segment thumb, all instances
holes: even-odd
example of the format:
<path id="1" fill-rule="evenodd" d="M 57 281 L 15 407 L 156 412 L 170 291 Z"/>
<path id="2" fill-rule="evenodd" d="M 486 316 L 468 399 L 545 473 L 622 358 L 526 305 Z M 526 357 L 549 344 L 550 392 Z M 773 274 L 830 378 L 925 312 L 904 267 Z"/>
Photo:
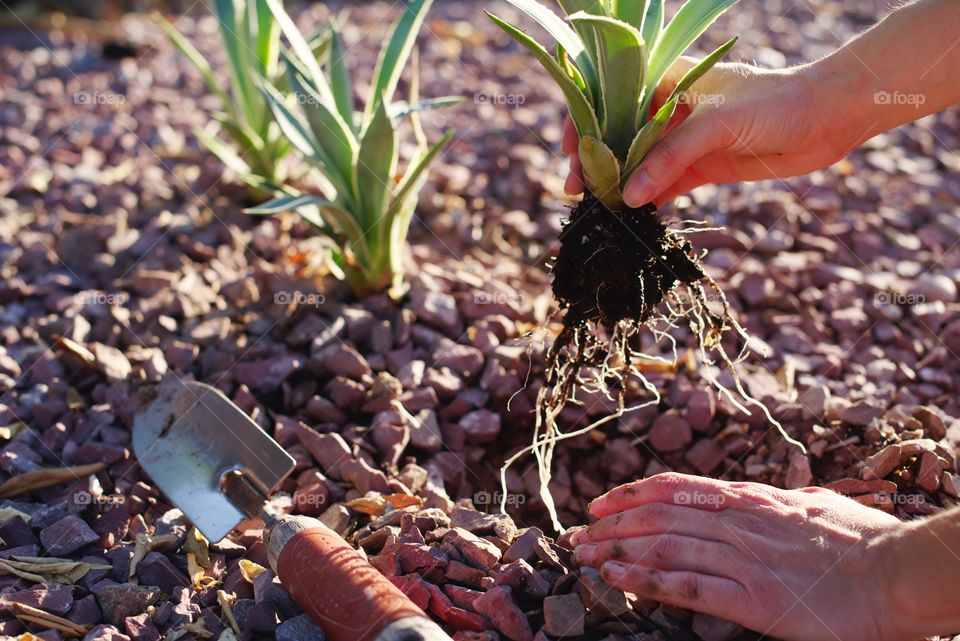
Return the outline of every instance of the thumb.
<path id="1" fill-rule="evenodd" d="M 716 119 L 694 114 L 658 142 L 627 181 L 624 191 L 624 200 L 629 207 L 640 207 L 654 200 L 680 179 L 686 172 L 689 167 L 706 155 L 720 148 L 723 143 L 721 129 L 718 125 Z"/>

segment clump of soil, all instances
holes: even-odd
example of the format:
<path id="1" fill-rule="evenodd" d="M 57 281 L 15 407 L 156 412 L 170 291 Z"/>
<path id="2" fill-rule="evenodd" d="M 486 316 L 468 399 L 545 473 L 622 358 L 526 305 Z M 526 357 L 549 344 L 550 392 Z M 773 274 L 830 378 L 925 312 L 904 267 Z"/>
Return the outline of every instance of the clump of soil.
<path id="1" fill-rule="evenodd" d="M 562 245 L 553 268 L 553 294 L 565 312 L 564 323 L 567 327 L 587 322 L 596 322 L 611 331 L 620 320 L 648 321 L 657 307 L 677 283 L 693 284 L 704 279 L 704 274 L 689 242 L 668 228 L 659 218 L 653 204 L 612 212 L 602 201 L 588 193 L 572 212 L 560 235 Z"/>

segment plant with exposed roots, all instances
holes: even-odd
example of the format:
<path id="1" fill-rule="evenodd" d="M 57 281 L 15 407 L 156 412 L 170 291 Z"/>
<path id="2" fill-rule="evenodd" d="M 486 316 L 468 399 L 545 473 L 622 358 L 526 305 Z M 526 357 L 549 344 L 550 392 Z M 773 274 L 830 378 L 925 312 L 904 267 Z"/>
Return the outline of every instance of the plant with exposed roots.
<path id="1" fill-rule="evenodd" d="M 501 474 L 516 460 L 532 452 L 540 470 L 540 494 L 557 529 L 562 530 L 548 485 L 554 448 L 560 441 L 581 435 L 636 409 L 660 402 L 657 388 L 643 375 L 646 368 L 660 359 L 647 356 L 630 346 L 635 336 L 646 328 L 660 341 L 671 341 L 676 362 L 676 343 L 670 332 L 684 324 L 696 338 L 703 375 L 736 407 L 749 414 L 751 405 L 760 409 L 790 443 L 802 448 L 744 388 L 734 366 L 747 355 L 747 334 L 730 314 L 724 293 L 702 268 L 700 256 L 686 237 L 707 228 L 695 222 L 676 230 L 661 220 L 653 203 L 635 209 L 624 204 L 623 186 L 664 133 L 685 93 L 735 45 L 733 37 L 688 71 L 651 116 L 654 95 L 670 66 L 735 0 L 687 0 L 668 24 L 664 24 L 664 0 L 557 0 L 566 20 L 536 0 L 508 0 L 543 27 L 558 43 L 553 54 L 519 28 L 491 14 L 492 20 L 536 57 L 561 88 L 578 135 L 585 194 L 561 229 L 561 248 L 553 264 L 553 293 L 564 313 L 563 328 L 547 354 L 544 386 L 538 396 L 533 443 L 507 460 Z M 558 416 L 582 390 L 597 393 L 616 403 L 617 411 L 583 428 L 564 433 L 558 429 Z M 653 397 L 633 407 L 626 405 L 626 391 L 633 378 Z M 733 391 L 722 385 L 712 370 L 714 363 L 723 366 L 733 375 Z M 727 353 L 722 340 L 727 332 L 737 333 L 743 346 L 736 354 Z"/>

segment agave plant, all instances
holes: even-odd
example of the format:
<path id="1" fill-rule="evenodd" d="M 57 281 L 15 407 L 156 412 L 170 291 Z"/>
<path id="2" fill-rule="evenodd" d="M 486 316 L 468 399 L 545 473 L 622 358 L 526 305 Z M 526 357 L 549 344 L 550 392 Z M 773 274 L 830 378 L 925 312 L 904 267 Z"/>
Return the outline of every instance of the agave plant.
<path id="1" fill-rule="evenodd" d="M 448 97 L 419 101 L 417 64 L 412 66 L 409 100 L 393 102 L 402 71 L 413 51 L 416 36 L 433 0 L 407 1 L 390 37 L 381 51 L 363 110 L 354 111 L 351 72 L 344 63 L 343 44 L 335 21 L 329 30 L 329 51 L 323 63 L 284 10 L 280 0 L 264 0 L 290 46 L 282 53 L 292 94 L 284 95 L 265 78 L 259 85 L 279 129 L 319 174 L 322 195 L 303 193 L 287 186 L 285 195 L 246 211 L 260 215 L 294 210 L 334 242 L 333 262 L 357 295 L 401 285 L 403 271 L 402 260 L 408 228 L 427 177 L 427 168 L 453 136 L 451 129 L 432 145 L 427 144 L 418 113 L 460 102 L 460 98 Z M 410 117 L 417 146 L 400 174 L 398 123 Z"/>
<path id="2" fill-rule="evenodd" d="M 255 188 L 274 189 L 285 181 L 282 162 L 292 147 L 273 120 L 268 101 L 257 86 L 255 78 L 264 77 L 275 83 L 281 83 L 283 78 L 280 44 L 280 30 L 265 0 L 214 0 L 214 10 L 218 21 L 222 45 L 227 56 L 230 84 L 229 91 L 224 91 L 217 82 L 210 62 L 165 18 L 158 20 L 171 41 L 197 68 L 210 91 L 220 99 L 223 111 L 215 115 L 212 126 L 195 132 L 197 139 L 244 181 Z M 223 139 L 221 133 L 233 142 L 233 147 Z"/>
<path id="3" fill-rule="evenodd" d="M 676 341 L 668 332 L 684 323 L 689 329 L 702 363 L 701 374 L 732 404 L 749 415 L 748 406 L 758 407 L 789 443 L 803 451 L 803 445 L 790 437 L 761 403 L 749 396 L 736 373 L 735 364 L 747 356 L 747 349 L 728 355 L 722 334 L 735 331 L 738 346 L 750 344 L 745 330 L 733 318 L 722 290 L 702 268 L 701 258 L 685 235 L 697 231 L 695 223 L 675 231 L 659 218 L 654 204 L 632 209 L 623 202 L 623 186 L 664 133 L 686 91 L 725 55 L 737 40 L 732 38 L 688 71 L 672 89 L 662 105 L 651 115 L 654 97 L 668 70 L 691 44 L 736 0 L 687 0 L 665 26 L 663 0 L 557 0 L 564 17 L 535 0 L 507 0 L 540 24 L 558 43 L 553 54 L 519 28 L 492 14 L 491 19 L 537 58 L 561 88 L 580 138 L 579 149 L 586 192 L 566 221 L 560 235 L 560 248 L 552 264 L 554 295 L 564 313 L 562 328 L 545 357 L 544 384 L 538 392 L 533 443 L 508 459 L 500 475 L 506 496 L 506 468 L 520 457 L 533 452 L 540 472 L 540 495 L 556 529 L 563 530 L 548 486 L 554 449 L 561 440 L 574 438 L 639 408 L 659 405 L 658 388 L 645 377 L 641 364 L 664 359 L 637 351 L 637 333 L 650 326 L 657 341 L 668 336 L 677 364 Z M 568 403 L 578 403 L 577 390 L 591 390 L 617 403 L 617 410 L 587 426 L 564 432 L 558 420 Z M 627 408 L 625 394 L 634 379 L 653 396 Z M 714 373 L 713 364 L 725 368 L 733 379 L 733 390 L 727 388 Z"/>
<path id="4" fill-rule="evenodd" d="M 622 187 L 666 129 L 684 93 L 732 47 L 736 37 L 725 43 L 688 72 L 676 86 L 662 107 L 651 118 L 649 114 L 655 91 L 670 67 L 713 21 L 738 0 L 690 0 L 682 5 L 671 22 L 664 26 L 664 0 L 557 0 L 566 20 L 535 0 L 508 0 L 542 26 L 558 42 L 554 55 L 519 28 L 490 13 L 491 19 L 537 58 L 561 88 L 581 140 L 579 149 L 586 187 L 609 208 L 616 210 L 622 206 Z"/>

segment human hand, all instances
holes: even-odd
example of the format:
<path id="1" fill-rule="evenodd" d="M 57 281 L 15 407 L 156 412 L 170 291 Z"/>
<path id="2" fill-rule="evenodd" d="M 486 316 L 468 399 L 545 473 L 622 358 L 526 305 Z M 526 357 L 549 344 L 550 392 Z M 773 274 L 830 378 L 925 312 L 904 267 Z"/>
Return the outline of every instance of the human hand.
<path id="1" fill-rule="evenodd" d="M 685 95 L 663 137 L 628 180 L 624 190 L 625 203 L 636 208 L 652 201 L 659 206 L 701 185 L 787 177 L 809 173 L 838 161 L 862 140 L 864 133 L 838 116 L 842 109 L 821 107 L 826 101 L 837 99 L 837 93 L 826 90 L 833 85 L 820 77 L 819 66 L 810 65 L 784 70 L 766 70 L 743 64 L 720 64 L 708 71 Z M 571 171 L 564 186 L 568 194 L 579 194 L 584 188 L 579 160 L 577 131 L 568 117 L 564 130 L 562 151 L 571 155 Z M 685 56 L 677 61 L 660 84 L 654 99 L 652 113 L 662 105 L 682 77 L 698 61 Z"/>
<path id="2" fill-rule="evenodd" d="M 785 491 L 757 483 L 734 483 L 668 472 L 619 487 L 593 501 L 589 511 L 600 520 L 573 535 L 576 562 L 599 569 L 605 582 L 639 596 L 729 619 L 761 633 L 786 640 L 835 640 L 904 641 L 912 638 L 891 602 L 890 548 L 905 525 L 892 516 L 822 488 Z"/>

